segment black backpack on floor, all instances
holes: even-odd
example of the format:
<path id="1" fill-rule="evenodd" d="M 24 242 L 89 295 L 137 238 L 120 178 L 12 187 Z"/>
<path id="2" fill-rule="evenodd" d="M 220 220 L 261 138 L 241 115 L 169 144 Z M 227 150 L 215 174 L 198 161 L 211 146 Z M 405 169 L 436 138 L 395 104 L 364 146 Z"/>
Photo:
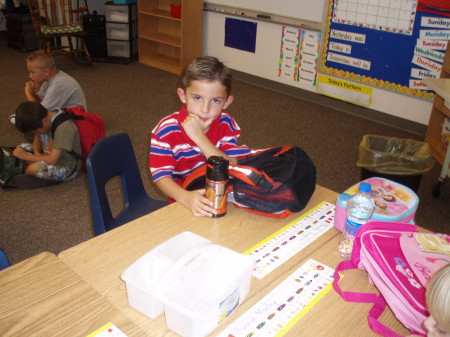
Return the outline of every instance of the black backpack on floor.
<path id="1" fill-rule="evenodd" d="M 24 166 L 25 162 L 18 158 L 13 156 L 13 152 L 16 147 L 0 146 L 0 186 L 4 188 L 11 187 L 16 187 L 14 180 L 15 176 L 24 172 Z"/>

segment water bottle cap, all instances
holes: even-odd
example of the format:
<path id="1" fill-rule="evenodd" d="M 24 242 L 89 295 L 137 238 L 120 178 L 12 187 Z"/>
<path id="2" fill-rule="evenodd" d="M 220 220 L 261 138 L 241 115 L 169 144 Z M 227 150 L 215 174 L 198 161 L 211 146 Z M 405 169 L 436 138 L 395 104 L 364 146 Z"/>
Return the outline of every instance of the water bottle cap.
<path id="1" fill-rule="evenodd" d="M 359 186 L 359 191 L 364 192 L 370 192 L 371 190 L 371 184 L 366 182 L 361 182 Z"/>

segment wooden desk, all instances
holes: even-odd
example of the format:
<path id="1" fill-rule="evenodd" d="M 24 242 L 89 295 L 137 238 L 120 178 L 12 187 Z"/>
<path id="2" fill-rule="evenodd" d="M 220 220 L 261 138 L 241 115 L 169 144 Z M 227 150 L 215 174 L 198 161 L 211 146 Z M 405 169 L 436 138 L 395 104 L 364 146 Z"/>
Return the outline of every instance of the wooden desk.
<path id="1" fill-rule="evenodd" d="M 60 253 L 59 257 L 78 274 L 126 315 L 151 336 L 176 336 L 171 331 L 166 329 L 164 314 L 153 320 L 129 307 L 124 283 L 120 278 L 120 274 L 141 256 L 166 240 L 184 231 L 191 231 L 208 239 L 239 252 L 243 252 L 258 243 L 284 226 L 299 217 L 301 213 L 282 220 L 258 216 L 230 206 L 226 216 L 218 219 L 193 217 L 190 212 L 180 205 L 175 203 L 125 225 L 87 241 Z M 369 329 L 366 317 L 371 305 L 346 303 L 331 289 L 289 332 L 287 336 L 378 336 Z M 247 310 L 308 259 L 313 258 L 333 268 L 340 262 L 337 251 L 340 232 L 333 228 L 264 278 L 260 280 L 253 278 L 250 293 L 245 302 L 217 329 L 210 336 L 214 336 Z M 324 201 L 334 203 L 338 194 L 317 185 L 316 191 L 303 213 Z M 368 285 L 366 272 L 358 271 L 352 274 L 347 272 L 341 283 L 344 289 L 346 283 L 358 282 L 358 290 L 369 291 L 373 288 Z M 407 332 L 390 314 L 382 320 L 403 334 Z"/>
<path id="2" fill-rule="evenodd" d="M 146 335 L 138 327 L 70 269 L 53 254 L 44 252 L 1 271 L 0 272 L 0 335 L 4 337 L 9 336 L 65 336 L 77 336 L 84 337 L 111 321 L 129 336 L 141 336 Z"/>

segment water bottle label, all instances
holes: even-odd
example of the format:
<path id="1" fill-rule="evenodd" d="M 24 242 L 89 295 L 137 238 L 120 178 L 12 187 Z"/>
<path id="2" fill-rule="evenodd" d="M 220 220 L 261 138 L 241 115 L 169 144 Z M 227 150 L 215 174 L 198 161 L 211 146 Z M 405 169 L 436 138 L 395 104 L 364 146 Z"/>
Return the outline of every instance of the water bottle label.
<path id="1" fill-rule="evenodd" d="M 346 222 L 345 231 L 349 234 L 353 236 L 356 236 L 356 233 L 358 230 L 365 222 L 357 221 L 354 220 L 356 219 L 347 218 Z"/>

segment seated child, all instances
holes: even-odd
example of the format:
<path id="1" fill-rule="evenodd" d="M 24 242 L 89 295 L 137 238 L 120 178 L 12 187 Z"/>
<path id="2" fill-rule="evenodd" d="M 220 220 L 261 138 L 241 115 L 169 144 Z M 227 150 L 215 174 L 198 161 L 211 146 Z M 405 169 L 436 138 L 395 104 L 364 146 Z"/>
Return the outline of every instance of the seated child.
<path id="1" fill-rule="evenodd" d="M 75 178 L 81 166 L 81 149 L 79 132 L 77 127 L 72 120 L 68 120 L 60 124 L 56 129 L 53 139 L 50 133 L 52 122 L 57 114 L 62 112 L 61 110 L 53 111 L 49 111 L 37 102 L 25 102 L 20 104 L 16 111 L 16 126 L 20 132 L 26 133 L 30 132 L 34 134 L 34 139 L 33 144 L 22 144 L 13 151 L 14 156 L 25 161 L 26 163 L 25 173 L 15 177 L 14 181 L 19 188 L 35 188 L 44 186 L 53 183 L 70 180 Z"/>
<path id="2" fill-rule="evenodd" d="M 433 276 L 428 286 L 426 293 L 426 300 L 428 309 L 430 316 L 424 322 L 424 326 L 428 332 L 427 337 L 450 337 L 450 264 L 448 264 L 436 272 Z"/>
<path id="3" fill-rule="evenodd" d="M 25 83 L 25 93 L 27 100 L 41 103 L 47 110 L 52 111 L 57 109 L 82 105 L 87 111 L 86 99 L 83 90 L 77 81 L 68 74 L 57 68 L 54 58 L 50 55 L 41 50 L 28 54 L 26 61 L 26 65 L 29 75 L 30 81 Z M 15 115 L 10 115 L 10 122 L 15 125 Z"/>
<path id="4" fill-rule="evenodd" d="M 157 187 L 170 198 L 179 202 L 188 209 L 196 216 L 212 216 L 214 211 L 211 201 L 204 197 L 204 190 L 188 191 L 180 186 L 185 178 L 195 169 L 205 164 L 210 156 L 222 156 L 232 164 L 236 164 L 239 157 L 248 155 L 251 151 L 247 146 L 239 145 L 237 140 L 240 135 L 240 128 L 231 116 L 223 111 L 233 102 L 233 96 L 230 95 L 232 78 L 231 71 L 215 57 L 199 57 L 187 67 L 181 79 L 182 87 L 177 89 L 177 94 L 184 105 L 181 110 L 161 120 L 152 132 L 149 165 L 153 179 Z"/>

